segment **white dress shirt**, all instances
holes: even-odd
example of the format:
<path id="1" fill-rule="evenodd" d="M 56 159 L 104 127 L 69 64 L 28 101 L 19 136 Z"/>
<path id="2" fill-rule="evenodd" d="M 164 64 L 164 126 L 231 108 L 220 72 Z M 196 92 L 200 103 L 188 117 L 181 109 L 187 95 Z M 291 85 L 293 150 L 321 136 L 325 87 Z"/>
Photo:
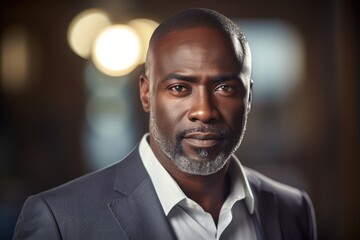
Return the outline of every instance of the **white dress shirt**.
<path id="1" fill-rule="evenodd" d="M 240 161 L 233 155 L 233 162 L 229 169 L 231 184 L 231 190 L 222 207 L 220 213 L 217 226 L 209 213 L 204 211 L 202 207 L 194 201 L 187 197 L 175 181 L 156 158 L 147 140 L 149 134 L 145 134 L 140 143 L 139 150 L 142 161 L 151 179 L 165 214 L 170 222 L 179 240 L 199 239 L 210 240 L 210 239 L 219 240 L 228 240 L 232 239 L 247 240 L 252 240 L 256 239 L 256 235 L 251 215 L 254 211 L 254 199 L 248 182 Z"/>

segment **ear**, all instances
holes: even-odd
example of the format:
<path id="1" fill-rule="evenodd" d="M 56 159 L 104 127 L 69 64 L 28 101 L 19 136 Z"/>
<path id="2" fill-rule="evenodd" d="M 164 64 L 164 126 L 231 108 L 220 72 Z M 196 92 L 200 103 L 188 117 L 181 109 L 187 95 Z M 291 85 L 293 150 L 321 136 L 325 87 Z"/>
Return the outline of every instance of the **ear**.
<path id="1" fill-rule="evenodd" d="M 146 75 L 144 74 L 142 74 L 139 79 L 140 100 L 141 100 L 143 108 L 145 112 L 149 112 L 150 110 L 150 86 L 149 81 Z"/>
<path id="2" fill-rule="evenodd" d="M 247 113 L 248 115 L 251 109 L 252 102 L 253 96 L 253 81 L 254 80 L 250 79 L 250 86 L 248 98 Z"/>

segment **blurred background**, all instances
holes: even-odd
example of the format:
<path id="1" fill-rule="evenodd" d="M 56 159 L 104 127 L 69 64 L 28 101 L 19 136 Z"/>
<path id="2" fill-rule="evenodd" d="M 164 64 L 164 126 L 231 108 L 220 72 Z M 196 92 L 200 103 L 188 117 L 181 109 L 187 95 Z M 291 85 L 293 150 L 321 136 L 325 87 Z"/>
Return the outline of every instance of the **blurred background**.
<path id="1" fill-rule="evenodd" d="M 243 164 L 256 169 L 272 178 L 307 191 L 312 199 L 316 210 L 319 239 L 359 239 L 359 147 L 358 109 L 359 97 L 358 83 L 359 77 L 359 29 L 356 25 L 355 1 L 331 0 L 327 1 L 301 0 L 184 0 L 180 1 L 148 0 L 61 0 L 2 0 L 0 4 L 0 239 L 11 239 L 14 227 L 22 205 L 28 196 L 53 187 L 117 161 L 127 154 L 139 141 L 148 128 L 148 116 L 142 111 L 138 91 L 138 77 L 143 70 L 143 58 L 149 36 L 158 23 L 171 14 L 188 7 L 204 7 L 218 10 L 238 23 L 249 40 L 253 55 L 254 101 L 244 142 L 237 153 Z"/>

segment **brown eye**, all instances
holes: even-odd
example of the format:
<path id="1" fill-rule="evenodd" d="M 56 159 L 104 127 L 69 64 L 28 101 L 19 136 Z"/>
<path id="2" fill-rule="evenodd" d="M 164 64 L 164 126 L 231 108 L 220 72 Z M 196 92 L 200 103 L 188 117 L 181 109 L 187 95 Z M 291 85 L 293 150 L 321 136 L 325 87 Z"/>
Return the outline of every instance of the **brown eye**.
<path id="1" fill-rule="evenodd" d="M 233 86 L 226 85 L 222 85 L 218 87 L 214 90 L 216 91 L 231 92 L 235 91 L 235 88 L 231 87 Z"/>
<path id="2" fill-rule="evenodd" d="M 169 88 L 171 91 L 178 92 L 183 92 L 189 90 L 184 86 L 180 85 L 176 85 L 174 86 L 173 86 Z"/>

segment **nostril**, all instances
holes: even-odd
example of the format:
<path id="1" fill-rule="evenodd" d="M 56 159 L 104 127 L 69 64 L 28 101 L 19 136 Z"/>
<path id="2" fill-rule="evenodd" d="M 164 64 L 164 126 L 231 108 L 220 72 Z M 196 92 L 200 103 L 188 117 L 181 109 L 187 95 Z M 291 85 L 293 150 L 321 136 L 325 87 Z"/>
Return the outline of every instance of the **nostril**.
<path id="1" fill-rule="evenodd" d="M 218 118 L 218 114 L 216 110 L 212 108 L 207 108 L 209 109 L 196 109 L 190 110 L 188 116 L 189 120 L 195 122 L 195 121 L 199 121 L 203 123 L 209 123 L 214 121 Z"/>

